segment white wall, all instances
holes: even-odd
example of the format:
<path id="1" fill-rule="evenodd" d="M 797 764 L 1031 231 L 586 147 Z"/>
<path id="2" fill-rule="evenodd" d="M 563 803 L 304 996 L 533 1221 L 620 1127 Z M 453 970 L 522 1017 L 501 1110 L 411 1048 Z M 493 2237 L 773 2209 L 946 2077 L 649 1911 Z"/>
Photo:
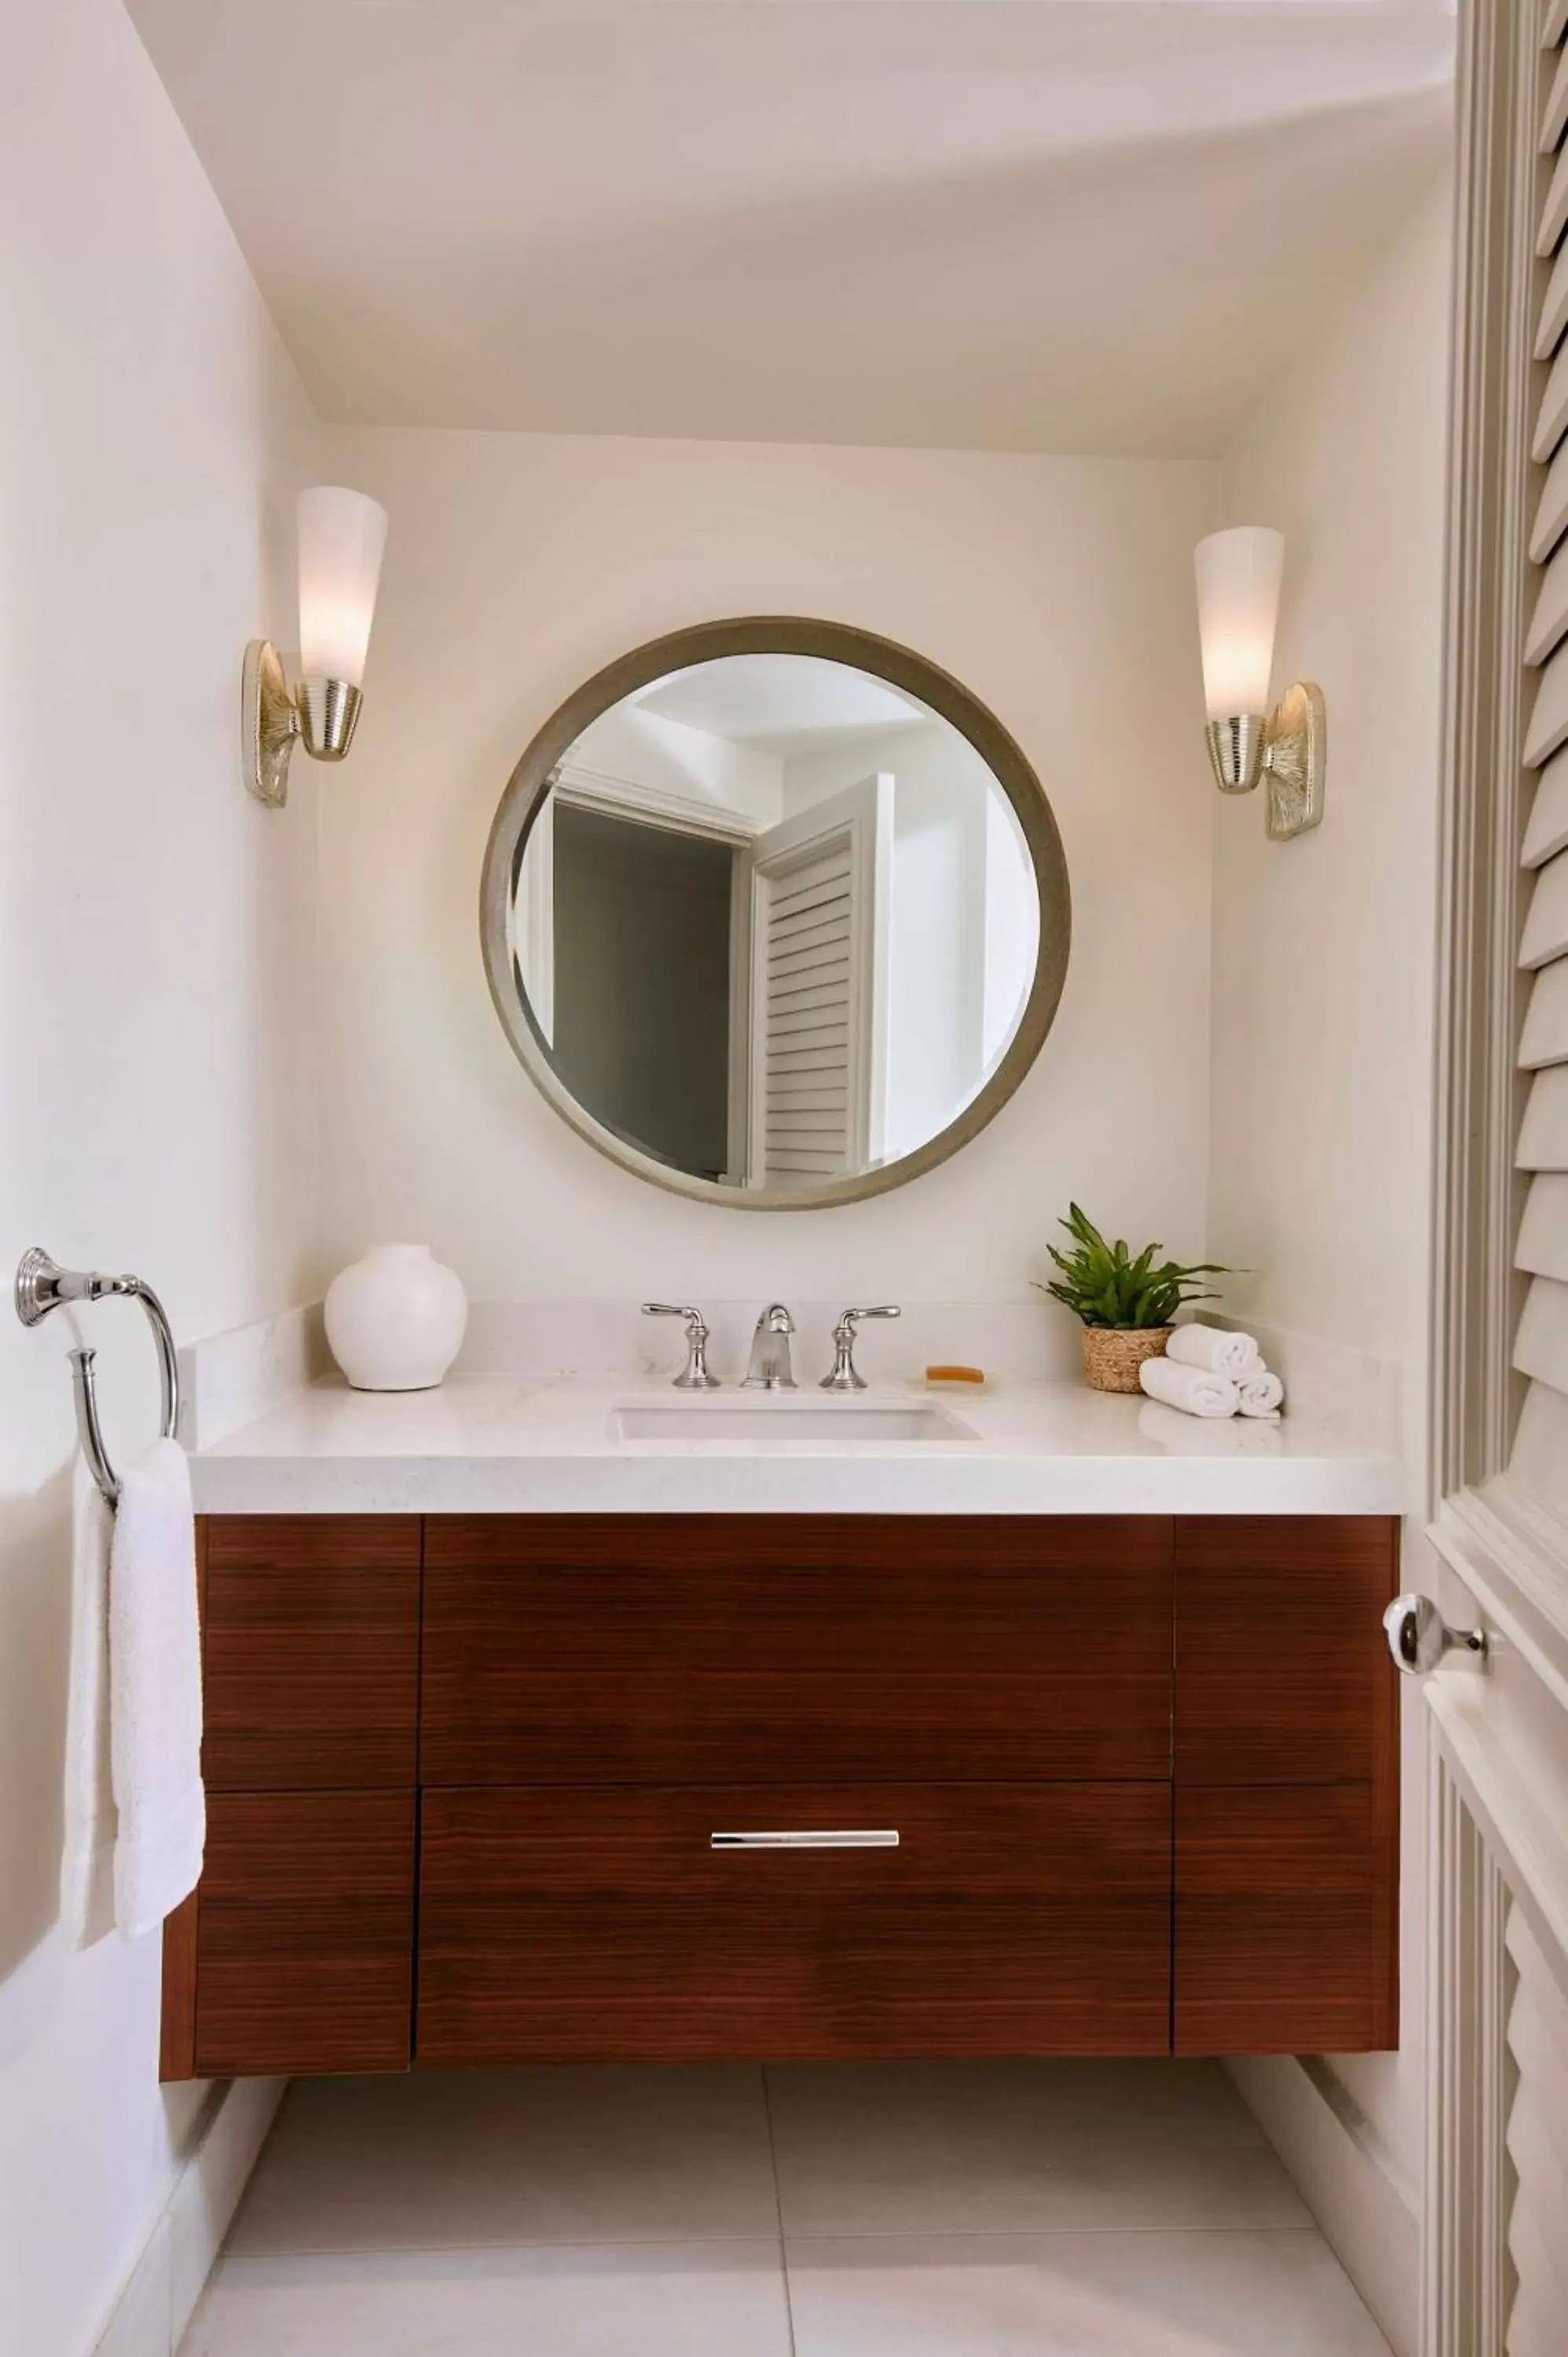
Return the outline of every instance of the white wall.
<path id="1" fill-rule="evenodd" d="M 1070 1193 L 1122 1232 L 1148 1232 L 1195 1254 L 1205 1220 L 1210 817 L 1190 589 L 1190 544 L 1213 518 L 1214 468 L 1185 464 L 386 430 L 334 432 L 332 471 L 387 502 L 393 531 L 355 757 L 323 794 L 325 1197 L 320 1278 L 378 1236 L 428 1240 L 482 1297 L 645 1295 L 1022 1299 Z M 1015 1100 L 978 1142 L 940 1173 L 872 1203 L 799 1219 L 710 1209 L 657 1192 L 604 1161 L 562 1125 L 514 1061 L 488 1001 L 477 934 L 478 880 L 486 832 L 507 775 L 532 732 L 583 677 L 622 651 L 675 627 L 720 616 L 768 611 L 820 615 L 870 628 L 919 649 L 961 677 L 1018 736 L 1050 792 L 1065 838 L 1079 925 L 1065 999 L 1049 1045 Z"/>
<path id="2" fill-rule="evenodd" d="M 286 816 L 267 815 L 242 793 L 237 771 L 238 671 L 244 639 L 288 614 L 276 559 L 292 533 L 292 491 L 314 471 L 314 422 L 221 216 L 117 0 L 53 0 L 6 13 L 0 212 L 27 232 L 5 241 L 0 420 L 0 1101 L 5 1108 L 0 1200 L 4 1270 L 35 1240 L 69 1260 L 141 1269 L 164 1290 L 177 1332 L 188 1338 L 267 1313 L 299 1297 L 309 1182 L 303 1012 L 313 928 L 312 780 Z M 160 1943 L 107 1943 L 74 1961 L 56 1945 L 72 1416 L 64 1313 L 29 1334 L 0 1314 L 0 2334 L 25 2357 L 77 2357 L 88 2349 L 168 2188 L 201 2091 L 161 2094 L 156 2081 Z M 102 1351 L 111 1442 L 123 1449 L 151 1432 L 154 1366 L 134 1311 L 108 1304 L 86 1315 Z"/>
<path id="3" fill-rule="evenodd" d="M 1400 1361 L 1412 1466 L 1423 1461 L 1425 1378 L 1451 194 L 1444 181 L 1373 257 L 1323 347 L 1256 414 L 1223 467 L 1225 521 L 1273 523 L 1289 544 L 1274 686 L 1315 677 L 1327 695 L 1326 817 L 1318 832 L 1282 846 L 1265 840 L 1262 798 L 1215 799 L 1214 982 L 1209 1243 L 1214 1257 L 1258 1274 L 1231 1286 L 1228 1304 L 1259 1318 Z M 1419 1714 L 1412 1709 L 1405 1759 L 1404 2046 L 1399 2058 L 1346 2058 L 1338 2073 L 1410 2183 L 1419 2183 L 1423 1990 Z M 1411 1531 L 1408 1570 L 1421 1544 Z"/>

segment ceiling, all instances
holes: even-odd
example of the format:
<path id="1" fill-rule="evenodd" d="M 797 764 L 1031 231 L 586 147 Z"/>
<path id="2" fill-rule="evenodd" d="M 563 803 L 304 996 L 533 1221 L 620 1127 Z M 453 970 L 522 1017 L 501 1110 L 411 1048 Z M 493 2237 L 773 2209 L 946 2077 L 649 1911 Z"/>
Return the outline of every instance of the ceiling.
<path id="1" fill-rule="evenodd" d="M 323 415 L 335 422 L 991 448 L 1217 454 L 1261 388 L 1301 349 L 1386 226 L 1444 169 L 1455 28 L 1450 0 L 130 0 L 128 4 Z"/>
<path id="2" fill-rule="evenodd" d="M 763 653 L 715 659 L 670 674 L 629 700 L 639 709 L 784 759 L 932 723 L 932 715 L 896 688 L 871 674 L 833 661 L 807 656 Z"/>

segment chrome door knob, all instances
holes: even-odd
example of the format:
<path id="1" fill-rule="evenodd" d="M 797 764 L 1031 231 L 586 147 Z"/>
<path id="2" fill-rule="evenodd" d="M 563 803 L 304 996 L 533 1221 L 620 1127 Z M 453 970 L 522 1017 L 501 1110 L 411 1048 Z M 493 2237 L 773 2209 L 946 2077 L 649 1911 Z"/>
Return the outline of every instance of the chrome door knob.
<path id="1" fill-rule="evenodd" d="M 1383 1621 L 1391 1653 L 1401 1672 L 1414 1676 L 1425 1676 L 1438 1668 L 1450 1651 L 1460 1651 L 1483 1661 L 1488 1651 L 1487 1633 L 1481 1629 L 1456 1631 L 1446 1625 L 1436 1605 L 1428 1597 L 1406 1593 L 1395 1598 L 1384 1613 Z"/>

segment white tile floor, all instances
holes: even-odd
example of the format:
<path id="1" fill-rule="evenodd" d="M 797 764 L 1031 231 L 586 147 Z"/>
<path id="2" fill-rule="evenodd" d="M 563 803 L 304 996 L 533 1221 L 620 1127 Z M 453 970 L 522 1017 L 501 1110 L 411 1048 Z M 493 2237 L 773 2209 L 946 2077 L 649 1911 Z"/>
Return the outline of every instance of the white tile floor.
<path id="1" fill-rule="evenodd" d="M 1388 2357 L 1385 2343 L 1221 2072 L 1200 2063 L 1071 2063 L 768 2070 L 544 2070 L 295 2083 L 185 2345 L 182 2357 Z"/>

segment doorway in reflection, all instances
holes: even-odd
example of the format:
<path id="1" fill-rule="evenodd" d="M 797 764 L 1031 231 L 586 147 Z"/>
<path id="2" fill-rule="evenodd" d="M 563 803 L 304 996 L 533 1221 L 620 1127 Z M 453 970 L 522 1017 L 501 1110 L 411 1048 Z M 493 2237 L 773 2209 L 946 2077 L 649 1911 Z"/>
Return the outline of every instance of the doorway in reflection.
<path id="1" fill-rule="evenodd" d="M 575 1100 L 625 1143 L 680 1171 L 745 1189 L 810 1189 L 898 1160 L 945 1131 L 982 1089 L 1015 1036 L 1032 987 L 1040 944 L 1039 888 L 1014 806 L 969 738 L 899 687 L 846 664 L 809 655 L 762 653 L 720 658 L 669 674 L 615 705 L 580 734 L 556 770 L 517 864 L 511 932 L 517 981 L 533 1030 Z"/>

